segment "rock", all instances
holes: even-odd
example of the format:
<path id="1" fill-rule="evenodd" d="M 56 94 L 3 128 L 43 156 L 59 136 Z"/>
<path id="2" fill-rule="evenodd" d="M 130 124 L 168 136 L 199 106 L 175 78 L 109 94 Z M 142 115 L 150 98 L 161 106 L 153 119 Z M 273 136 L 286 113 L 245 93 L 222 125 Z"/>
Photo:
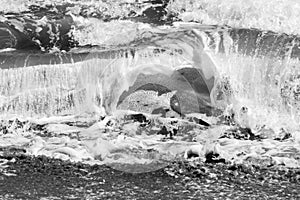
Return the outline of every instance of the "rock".
<path id="1" fill-rule="evenodd" d="M 126 119 L 132 120 L 142 123 L 148 123 L 149 122 L 146 117 L 142 114 L 132 114 L 127 116 L 126 115 Z"/>
<path id="2" fill-rule="evenodd" d="M 187 151 L 186 154 L 186 156 L 185 156 L 187 159 L 195 157 L 199 157 L 199 154 L 192 151 Z"/>
<path id="3" fill-rule="evenodd" d="M 232 138 L 240 140 L 257 140 L 264 139 L 259 135 L 257 136 L 253 134 L 250 128 L 249 128 L 235 127 L 237 128 L 224 132 L 220 138 Z"/>
<path id="4" fill-rule="evenodd" d="M 292 137 L 291 133 L 288 132 L 283 129 L 281 129 L 281 132 L 275 136 L 274 140 L 283 141 L 288 139 Z"/>
<path id="5" fill-rule="evenodd" d="M 157 134 L 163 135 L 167 136 L 170 132 L 167 130 L 166 126 L 163 126 L 160 131 L 159 130 Z"/>
<path id="6" fill-rule="evenodd" d="M 206 126 L 210 126 L 210 124 L 205 121 L 201 119 L 196 117 L 191 117 L 193 118 L 189 118 L 187 119 L 191 122 L 194 122 L 201 125 Z"/>
<path id="7" fill-rule="evenodd" d="M 165 137 L 169 136 L 169 139 L 173 139 L 173 135 L 174 136 L 176 135 L 178 130 L 174 128 L 172 128 L 172 127 L 168 129 L 166 126 L 163 126 L 157 133 L 157 134 L 162 135 L 166 136 Z"/>
<path id="8" fill-rule="evenodd" d="M 207 152 L 209 153 L 206 153 L 205 158 L 206 158 L 205 163 L 226 163 L 225 159 L 224 158 L 220 158 L 218 153 L 211 152 Z"/>

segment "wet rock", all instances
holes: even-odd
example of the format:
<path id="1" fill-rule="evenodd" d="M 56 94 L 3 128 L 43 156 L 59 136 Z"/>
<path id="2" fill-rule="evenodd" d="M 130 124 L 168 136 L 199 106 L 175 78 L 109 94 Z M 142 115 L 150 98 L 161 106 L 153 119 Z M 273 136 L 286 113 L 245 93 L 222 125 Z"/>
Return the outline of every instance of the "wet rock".
<path id="1" fill-rule="evenodd" d="M 194 122 L 201 125 L 205 126 L 209 126 L 211 125 L 207 122 L 199 118 L 195 117 L 192 117 L 187 119 L 191 122 Z"/>
<path id="2" fill-rule="evenodd" d="M 191 145 L 185 152 L 184 157 L 186 159 L 197 157 L 195 158 L 202 156 L 203 154 L 203 145 L 199 144 L 195 145 Z"/>
<path id="3" fill-rule="evenodd" d="M 127 118 L 125 119 L 130 120 L 134 120 L 132 121 L 141 123 L 141 126 L 145 126 L 150 123 L 150 120 L 147 119 L 145 115 L 141 114 L 132 114 L 125 117 Z"/>
<path id="4" fill-rule="evenodd" d="M 288 139 L 292 137 L 291 133 L 288 132 L 283 129 L 281 129 L 281 132 L 277 135 L 275 136 L 274 140 L 283 141 Z"/>
<path id="5" fill-rule="evenodd" d="M 258 135 L 258 136 L 253 134 L 250 128 L 246 128 L 238 127 L 237 128 L 224 132 L 220 138 L 228 138 L 242 140 L 258 140 L 263 139 L 262 137 Z"/>
<path id="6" fill-rule="evenodd" d="M 1 122 L 0 127 L 0 133 L 4 134 L 8 134 L 9 132 L 7 126 L 2 124 Z"/>
<path id="7" fill-rule="evenodd" d="M 134 114 L 127 116 L 130 117 L 128 118 L 138 122 L 142 123 L 147 121 L 146 117 L 142 114 Z"/>
<path id="8" fill-rule="evenodd" d="M 205 163 L 226 163 L 225 159 L 224 158 L 220 158 L 220 155 L 217 153 L 212 152 L 208 152 L 205 156 L 206 160 L 205 159 Z"/>
<path id="9" fill-rule="evenodd" d="M 225 122 L 225 124 L 230 125 L 235 125 L 236 124 L 234 118 L 235 118 L 235 114 L 233 113 L 229 113 L 231 114 L 227 114 L 223 116 L 222 116 L 221 120 Z"/>
<path id="10" fill-rule="evenodd" d="M 170 137 L 168 138 L 173 139 L 173 135 L 174 136 L 176 135 L 178 130 L 176 129 L 168 130 L 166 126 L 164 126 L 161 128 L 162 129 L 158 131 L 157 134 L 162 135 L 166 136 L 164 137 Z"/>
<path id="11" fill-rule="evenodd" d="M 196 152 L 191 150 L 188 150 L 185 155 L 185 158 L 190 159 L 190 158 L 199 157 L 199 153 Z"/>
<path id="12" fill-rule="evenodd" d="M 166 136 L 169 135 L 169 132 L 165 126 L 163 126 L 160 131 L 159 130 L 157 134 Z"/>
<path id="13" fill-rule="evenodd" d="M 229 167 L 228 165 L 228 170 L 234 171 L 238 169 L 239 168 L 235 165 L 230 165 Z"/>

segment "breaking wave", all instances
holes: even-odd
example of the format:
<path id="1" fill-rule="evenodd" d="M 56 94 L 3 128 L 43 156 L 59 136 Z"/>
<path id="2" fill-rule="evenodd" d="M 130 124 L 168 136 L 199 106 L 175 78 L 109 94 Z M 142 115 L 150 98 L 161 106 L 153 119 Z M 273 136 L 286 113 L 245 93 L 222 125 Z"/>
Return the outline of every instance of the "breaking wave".
<path id="1" fill-rule="evenodd" d="M 40 126 L 46 129 L 51 136 L 37 135 L 25 126 L 20 130 L 17 120 L 9 121 L 9 134 L 2 132 L 0 135 L 4 142 L 0 146 L 9 146 L 16 145 L 26 149 L 30 155 L 45 155 L 65 159 L 88 162 L 109 163 L 116 168 L 122 169 L 122 164 L 150 164 L 150 170 L 167 165 L 164 161 L 169 161 L 192 150 L 201 156 L 209 151 L 218 151 L 227 160 L 241 161 L 248 158 L 237 153 L 242 151 L 257 155 L 256 149 L 266 145 L 284 152 L 291 146 L 295 146 L 299 138 L 299 59 L 298 12 L 296 8 L 298 4 L 293 1 L 246 2 L 240 1 L 156 1 L 125 1 L 15 1 L 13 5 L 4 2 L 0 17 L 0 113 L 3 120 L 10 117 L 29 118 L 36 128 Z M 290 133 L 295 140 L 284 143 L 266 140 L 261 143 L 218 141 L 224 131 L 230 131 L 232 127 L 224 124 L 223 117 L 233 117 L 238 127 L 250 129 L 255 134 L 272 138 L 281 134 Z M 167 134 L 174 134 L 179 131 L 178 141 L 163 141 L 167 138 L 152 133 Z M 186 134 L 192 135 L 197 142 L 190 141 L 186 142 Z M 162 162 L 155 167 L 151 165 L 153 160 Z M 293 160 L 292 165 L 297 167 L 298 161 Z M 300 151 L 295 147 L 296 155 Z M 144 100 L 144 106 L 139 105 Z"/>

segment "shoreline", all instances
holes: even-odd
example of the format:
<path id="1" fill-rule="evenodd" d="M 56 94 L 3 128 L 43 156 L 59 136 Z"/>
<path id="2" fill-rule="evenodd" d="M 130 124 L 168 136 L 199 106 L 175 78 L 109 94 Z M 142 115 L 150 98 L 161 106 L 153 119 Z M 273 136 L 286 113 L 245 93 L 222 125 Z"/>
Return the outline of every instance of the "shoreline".
<path id="1" fill-rule="evenodd" d="M 205 163 L 194 161 L 190 162 L 177 161 L 166 167 L 152 172 L 133 174 L 118 171 L 106 166 L 95 165 L 91 166 L 80 163 L 73 163 L 57 159 L 53 159 L 43 156 L 33 157 L 22 155 L 12 155 L 5 157 L 1 156 L 1 159 L 8 159 L 11 161 L 8 165 L 7 171 L 13 172 L 9 177 L 0 173 L 0 197 L 4 199 L 59 199 L 63 198 L 70 199 L 101 199 L 163 199 L 167 198 L 176 199 L 221 199 L 225 198 L 236 199 L 248 198 L 287 199 L 295 199 L 300 197 L 298 190 L 300 182 L 300 169 L 278 170 L 259 168 L 243 165 L 237 166 L 222 164 Z"/>

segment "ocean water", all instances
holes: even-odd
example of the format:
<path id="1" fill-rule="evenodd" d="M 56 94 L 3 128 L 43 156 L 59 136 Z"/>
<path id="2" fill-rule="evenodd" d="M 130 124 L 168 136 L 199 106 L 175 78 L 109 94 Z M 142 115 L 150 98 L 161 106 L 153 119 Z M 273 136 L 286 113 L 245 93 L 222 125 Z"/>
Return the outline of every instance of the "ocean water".
<path id="1" fill-rule="evenodd" d="M 298 18 L 299 3 L 295 1 L 218 1 L 125 1 L 19 1 L 2 2 L 0 19 L 0 59 L 0 113 L 3 124 L 8 123 L 9 133 L 0 130 L 1 147 L 17 146 L 25 149 L 28 155 L 46 155 L 52 157 L 90 163 L 107 164 L 124 171 L 124 164 L 147 166 L 143 168 L 133 167 L 128 170 L 137 172 L 153 170 L 164 166 L 170 161 L 179 157 L 186 157 L 187 152 L 194 151 L 203 160 L 206 152 L 214 151 L 230 162 L 244 162 L 250 157 L 269 158 L 277 165 L 283 164 L 290 167 L 299 167 L 299 108 L 298 98 L 300 88 Z M 239 128 L 250 128 L 255 135 L 265 137 L 260 141 L 225 139 L 219 137 L 224 133 Z M 168 130 L 176 129 L 180 132 L 173 140 L 156 134 L 163 126 Z M 141 112 L 151 123 L 145 127 L 127 117 Z M 212 125 L 208 128 L 191 122 L 181 115 L 198 117 Z M 159 106 L 172 111 L 164 117 L 150 113 Z M 39 134 L 28 127 L 40 124 L 48 134 Z M 234 116 L 235 126 L 222 123 L 223 116 Z M 282 142 L 273 139 L 283 134 L 291 134 L 291 139 Z M 20 127 L 18 120 L 24 121 L 25 125 Z M 177 102 L 170 105 L 173 97 Z M 187 135 L 194 139 L 187 140 Z"/>

